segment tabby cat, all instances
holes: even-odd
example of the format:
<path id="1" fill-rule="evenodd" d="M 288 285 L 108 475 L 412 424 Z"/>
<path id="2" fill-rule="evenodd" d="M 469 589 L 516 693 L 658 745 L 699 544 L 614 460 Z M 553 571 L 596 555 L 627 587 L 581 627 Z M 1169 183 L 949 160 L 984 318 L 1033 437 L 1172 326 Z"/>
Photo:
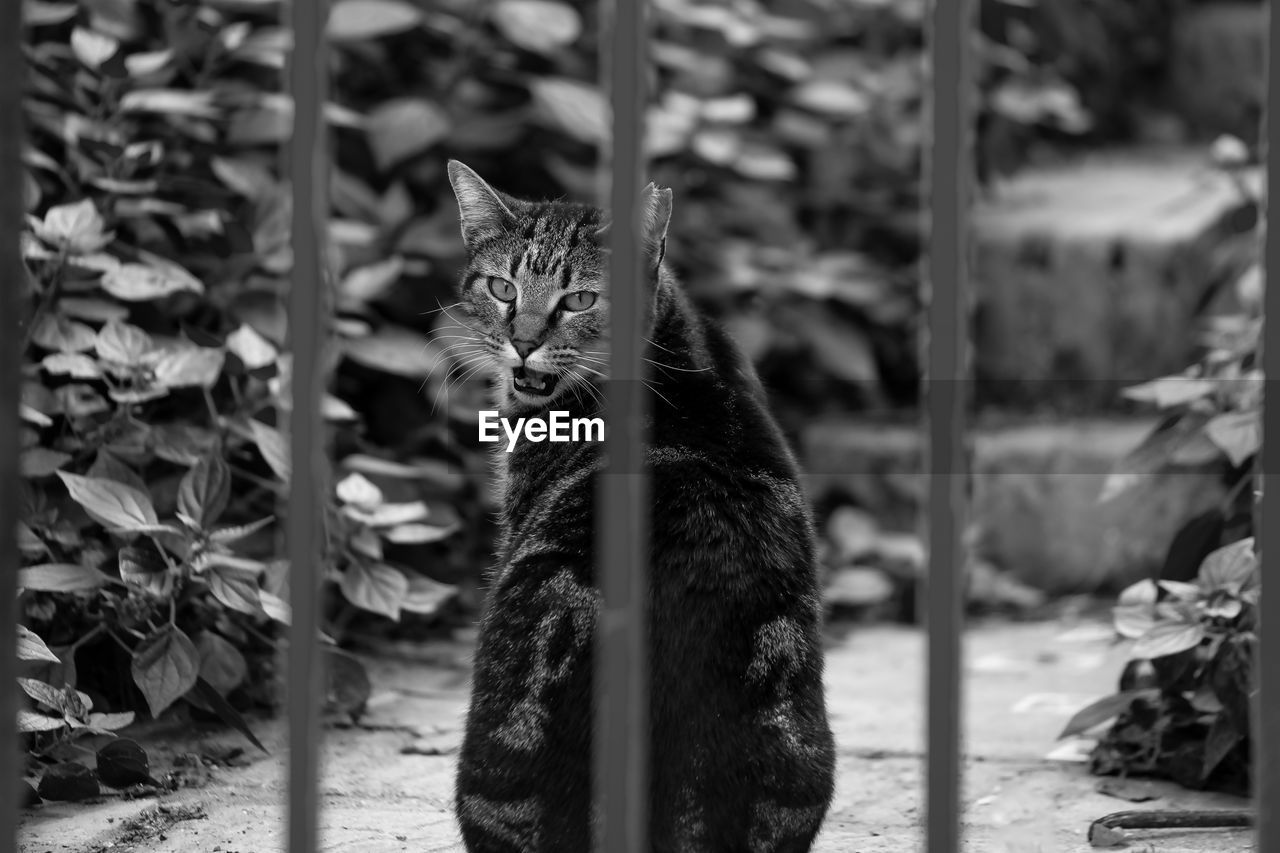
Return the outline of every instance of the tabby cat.
<path id="1" fill-rule="evenodd" d="M 723 331 L 700 315 L 662 262 L 672 195 L 651 185 L 643 191 L 643 243 L 651 312 L 646 350 L 652 394 L 648 468 L 652 493 L 650 574 L 650 846 L 655 853 L 801 853 L 809 850 L 833 796 L 834 748 L 825 710 L 819 604 L 811 517 L 798 485 L 796 463 L 770 413 L 752 366 Z M 593 559 L 595 480 L 602 466 L 601 444 L 520 441 L 511 453 L 496 451 L 503 489 L 499 551 L 476 653 L 471 700 L 456 782 L 457 815 L 469 853 L 585 853 L 592 848 L 593 633 L 599 606 Z M 521 201 L 495 190 L 465 165 L 452 160 L 447 169 L 457 198 L 468 259 L 459 294 L 474 354 L 487 360 L 497 374 L 497 407 L 504 417 L 537 415 L 556 408 L 581 418 L 597 414 L 608 369 L 608 225 L 600 209 L 571 203 Z"/>

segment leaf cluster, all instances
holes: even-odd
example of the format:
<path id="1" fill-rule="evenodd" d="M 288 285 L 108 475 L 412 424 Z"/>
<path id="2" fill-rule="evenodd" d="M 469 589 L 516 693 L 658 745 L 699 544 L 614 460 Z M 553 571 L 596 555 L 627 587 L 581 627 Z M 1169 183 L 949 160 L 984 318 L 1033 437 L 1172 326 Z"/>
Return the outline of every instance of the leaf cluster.
<path id="1" fill-rule="evenodd" d="M 1229 488 L 1224 502 L 1189 520 L 1174 537 L 1158 575 L 1123 590 L 1113 614 L 1118 635 L 1134 641 L 1132 662 L 1121 678 L 1121 691 L 1080 712 L 1063 734 L 1075 734 L 1115 718 L 1093 753 L 1092 768 L 1099 773 L 1140 773 L 1167 776 L 1191 787 L 1246 791 L 1251 774 L 1250 701 L 1255 690 L 1253 658 L 1257 637 L 1261 568 L 1254 542 L 1254 504 L 1260 484 L 1256 463 L 1261 446 L 1261 409 L 1264 384 L 1260 360 L 1263 278 L 1256 262 L 1233 280 L 1235 311 L 1212 318 L 1204 339 L 1205 355 L 1180 376 L 1160 378 L 1126 390 L 1126 397 L 1162 410 L 1166 417 L 1114 470 L 1104 487 L 1104 501 L 1125 492 L 1152 474 L 1185 466 L 1218 466 Z M 1215 143 L 1212 153 L 1219 166 L 1234 178 L 1248 202 L 1258 204 L 1240 174 L 1248 152 L 1239 140 L 1224 137 Z"/>
<path id="2" fill-rule="evenodd" d="M 281 626 L 289 621 L 287 574 L 277 516 L 292 473 L 287 435 L 292 369 L 284 304 L 291 265 L 289 193 L 278 153 L 291 128 L 292 106 L 280 90 L 289 43 L 278 3 L 130 1 L 109 3 L 26 2 L 28 61 L 24 257 L 29 311 L 19 330 L 23 343 L 20 563 L 17 571 L 29 664 L 46 668 L 22 683 L 34 703 L 20 721 L 32 749 L 83 730 L 114 728 L 124 717 L 90 711 L 94 706 L 159 715 L 178 702 L 225 718 L 252 737 L 237 708 L 273 702 L 270 677 Z M 358 513 L 335 489 L 326 501 L 332 518 L 317 573 L 327 582 L 331 615 L 365 606 L 372 614 L 434 613 L 456 590 L 380 554 L 380 542 L 404 549 L 454 549 L 460 527 L 448 459 L 396 461 L 396 450 L 367 439 L 368 420 L 336 394 L 325 394 L 322 410 L 331 447 L 386 487 L 412 491 L 424 468 L 449 486 L 440 501 L 402 501 L 414 511 L 395 522 L 395 504 L 364 501 Z M 365 304 L 412 267 L 399 255 L 371 263 L 349 248 L 373 227 L 338 215 L 327 288 L 343 312 L 327 337 L 324 371 L 363 359 L 406 372 L 423 368 L 396 327 L 362 320 Z M 365 136 L 365 117 L 333 107 L 327 113 L 334 126 Z"/>

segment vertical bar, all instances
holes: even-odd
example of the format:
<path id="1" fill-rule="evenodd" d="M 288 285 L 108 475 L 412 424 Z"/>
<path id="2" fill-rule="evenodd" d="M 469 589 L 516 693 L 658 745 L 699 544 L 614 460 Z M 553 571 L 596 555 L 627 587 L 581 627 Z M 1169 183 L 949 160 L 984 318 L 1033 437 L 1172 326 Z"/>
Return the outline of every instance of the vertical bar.
<path id="1" fill-rule="evenodd" d="M 293 203 L 291 240 L 294 254 L 288 309 L 293 361 L 291 418 L 292 472 L 287 528 L 293 618 L 288 653 L 288 710 L 290 729 L 288 848 L 291 853 L 313 853 L 317 851 L 319 713 L 323 692 L 318 650 L 319 604 L 324 476 L 321 440 L 319 349 L 322 331 L 322 236 L 327 216 L 327 150 L 322 110 L 328 78 L 323 41 L 323 26 L 327 18 L 328 0 L 293 0 L 288 9 L 295 41 L 289 71 L 289 84 L 295 110 L 292 137 L 287 153 Z"/>
<path id="2" fill-rule="evenodd" d="M 647 775 L 648 687 L 646 619 L 648 539 L 648 498 L 643 465 L 645 400 L 643 395 L 641 350 L 648 291 L 641 283 L 639 190 L 643 166 L 642 138 L 645 97 L 642 63 L 647 45 L 640 0 L 613 0 L 611 24 L 602 38 L 602 52 L 611 61 L 605 66 L 613 110 L 610 193 L 612 255 L 610 259 L 612 348 L 607 400 L 606 470 L 600 481 L 601 518 L 597 530 L 597 557 L 603 604 L 598 637 L 595 766 L 596 790 L 602 822 L 596 844 L 606 853 L 647 853 Z"/>
<path id="3" fill-rule="evenodd" d="M 931 200 L 926 371 L 929 491 L 927 512 L 929 567 L 925 586 L 927 623 L 927 715 L 926 850 L 930 853 L 955 853 L 960 843 L 961 719 L 961 633 L 963 625 L 963 536 L 967 491 L 967 458 L 965 450 L 968 381 L 967 286 L 968 260 L 965 228 L 968 210 L 968 182 L 971 175 L 969 129 L 971 8 L 969 0 L 934 0 L 927 33 L 931 59 L 933 141 L 925 178 Z"/>
<path id="4" fill-rule="evenodd" d="M 21 335 L 15 333 L 16 320 L 26 316 L 24 289 L 18 285 L 27 278 L 19 250 L 19 236 L 23 227 L 23 167 L 21 161 L 23 98 L 26 71 L 22 48 L 22 2 L 0 2 L 0 185 L 9 189 L 0 195 L 0 317 L 5 318 L 6 328 L 0 335 L 0 550 L 0 764 L 0 850 L 16 850 L 21 768 L 25 765 L 19 756 L 16 726 L 17 702 L 15 682 L 18 672 L 16 654 L 16 569 L 19 565 L 14 521 L 19 517 L 19 480 L 17 462 L 20 449 L 18 411 L 20 388 Z"/>
<path id="5" fill-rule="evenodd" d="M 1254 804 L 1280 803 L 1280 677 L 1276 674 L 1280 663 L 1280 577 L 1262 583 L 1258 620 L 1259 640 L 1254 665 L 1257 688 L 1253 707 L 1254 781 Z M 1280 451 L 1280 400 L 1271 389 L 1280 376 L 1280 343 L 1273 334 L 1264 334 L 1261 346 L 1264 377 L 1263 420 L 1263 440 L 1258 467 L 1262 498 L 1255 512 L 1257 542 L 1263 559 L 1276 564 L 1275 531 L 1280 531 L 1280 502 L 1269 466 Z M 1270 140 L 1280 138 L 1280 98 L 1270 76 L 1274 49 L 1280 34 L 1280 16 L 1273 11 L 1269 16 L 1269 37 L 1264 66 L 1268 69 L 1266 102 L 1261 131 L 1261 161 L 1266 171 L 1266 192 L 1260 213 L 1265 227 L 1265 243 L 1262 261 L 1263 280 L 1266 284 L 1263 315 L 1266 332 L 1274 331 L 1273 319 L 1280 318 L 1280 281 L 1268 282 L 1269 273 L 1280 270 L 1280 243 L 1269 221 L 1270 200 L 1280 191 L 1280 178 L 1270 159 Z M 1274 808 L 1258 807 L 1256 849 L 1261 853 L 1280 853 L 1280 816 Z"/>

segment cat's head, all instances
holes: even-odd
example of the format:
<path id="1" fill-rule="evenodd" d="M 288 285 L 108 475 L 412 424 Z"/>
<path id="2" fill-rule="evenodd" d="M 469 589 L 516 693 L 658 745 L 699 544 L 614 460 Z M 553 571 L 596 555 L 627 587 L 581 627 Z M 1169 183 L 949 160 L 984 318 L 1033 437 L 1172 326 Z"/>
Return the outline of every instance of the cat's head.
<path id="1" fill-rule="evenodd" d="M 463 354 L 488 361 L 500 383 L 501 401 L 521 409 L 543 409 L 568 393 L 588 402 L 599 393 L 594 387 L 608 375 L 610 284 L 608 270 L 609 219 L 598 207 L 570 203 L 522 201 L 492 188 L 471 169 L 458 161 L 449 161 L 448 174 L 458 202 L 467 260 L 459 291 L 470 341 Z M 643 247 L 650 288 L 658 277 L 671 209 L 671 191 L 648 185 L 641 196 Z"/>

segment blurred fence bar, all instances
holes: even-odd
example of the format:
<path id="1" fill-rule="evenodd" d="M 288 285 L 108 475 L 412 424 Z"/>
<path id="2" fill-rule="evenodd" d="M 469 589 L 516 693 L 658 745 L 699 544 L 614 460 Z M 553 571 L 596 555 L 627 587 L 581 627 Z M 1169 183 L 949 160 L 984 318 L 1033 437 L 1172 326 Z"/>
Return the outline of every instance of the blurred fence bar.
<path id="1" fill-rule="evenodd" d="M 325 483 L 320 411 L 319 348 L 325 328 L 322 249 L 328 214 L 328 169 L 323 112 L 328 74 L 323 36 L 328 0 L 295 0 L 288 6 L 295 43 L 289 70 L 289 86 L 295 109 L 292 140 L 286 153 L 292 191 L 292 231 L 293 265 L 290 289 L 288 326 L 293 359 L 292 402 L 289 420 L 292 470 L 287 523 L 292 622 L 287 660 L 288 684 L 289 763 L 288 850 L 292 853 L 314 853 L 318 848 L 317 826 L 320 729 L 319 716 L 324 694 L 317 639 L 319 626 L 319 585 L 323 575 L 322 550 Z"/>
<path id="2" fill-rule="evenodd" d="M 0 337 L 0 520 L 0 614 L 0 816 L 0 851 L 17 850 L 17 813 L 21 806 L 20 773 L 25 761 L 20 758 L 16 728 L 17 705 L 16 594 L 18 559 L 15 520 L 20 517 L 18 461 L 20 451 L 18 410 L 20 390 L 21 335 L 17 333 L 17 323 L 27 312 L 25 288 L 19 285 L 27 278 L 20 252 L 20 236 L 23 226 L 24 179 L 21 152 L 23 137 L 23 101 L 26 73 L 22 42 L 22 2 L 0 3 L 0 160 L 0 185 L 9 189 L 0 195 L 0 316 L 7 326 Z"/>
<path id="3" fill-rule="evenodd" d="M 647 42 L 640 0 L 613 0 L 611 22 L 602 35 L 605 82 L 613 107 L 611 152 L 603 152 L 611 168 L 609 204 L 612 217 L 611 292 L 611 380 L 607 386 L 607 468 L 600 480 L 596 554 L 603 604 L 597 637 L 595 783 L 602 824 L 597 843 L 605 853 L 647 853 L 648 679 L 646 617 L 648 558 L 648 492 L 644 469 L 644 404 L 641 353 L 647 291 L 641 280 L 639 189 L 644 166 L 642 145 L 645 98 L 643 67 Z"/>
<path id="4" fill-rule="evenodd" d="M 967 509 L 966 409 L 968 397 L 967 249 L 968 187 L 972 172 L 969 142 L 973 115 L 968 106 L 972 83 L 971 43 L 973 18 L 970 0 L 936 0 L 932 7 L 928 31 L 931 62 L 933 139 L 926 183 L 931 199 L 929 238 L 926 363 L 928 508 L 926 517 L 929 564 L 926 583 L 927 666 L 926 850 L 930 853 L 956 853 L 960 844 L 961 718 L 961 669 L 964 553 L 962 537 Z"/>
<path id="5" fill-rule="evenodd" d="M 1270 808 L 1258 807 L 1256 850 L 1260 853 L 1280 853 L 1280 813 L 1274 808 L 1280 801 L 1280 590 L 1277 579 L 1263 579 L 1259 609 L 1259 640 L 1254 665 L 1258 688 L 1254 705 L 1254 804 L 1272 804 Z M 1259 453 L 1263 497 L 1256 511 L 1256 536 L 1263 560 L 1275 565 L 1280 531 L 1280 487 L 1270 469 L 1277 467 L 1276 459 L 1280 448 L 1280 395 L 1273 393 L 1273 385 L 1280 377 L 1280 342 L 1274 334 L 1263 334 L 1262 363 L 1265 378 L 1263 406 L 1263 443 Z M 1280 94 L 1268 72 L 1265 117 L 1262 128 L 1262 162 L 1266 172 L 1267 189 L 1262 212 L 1266 226 L 1263 259 L 1263 281 L 1280 267 L 1280 241 L 1269 223 L 1270 200 L 1280 192 L 1280 182 L 1270 157 L 1270 143 L 1280 137 Z M 1268 331 L 1275 329 L 1270 320 L 1280 317 L 1280 289 L 1268 282 L 1264 297 L 1264 322 Z M 1271 13 L 1266 66 L 1273 68 L 1274 47 L 1280 36 L 1280 15 Z"/>

